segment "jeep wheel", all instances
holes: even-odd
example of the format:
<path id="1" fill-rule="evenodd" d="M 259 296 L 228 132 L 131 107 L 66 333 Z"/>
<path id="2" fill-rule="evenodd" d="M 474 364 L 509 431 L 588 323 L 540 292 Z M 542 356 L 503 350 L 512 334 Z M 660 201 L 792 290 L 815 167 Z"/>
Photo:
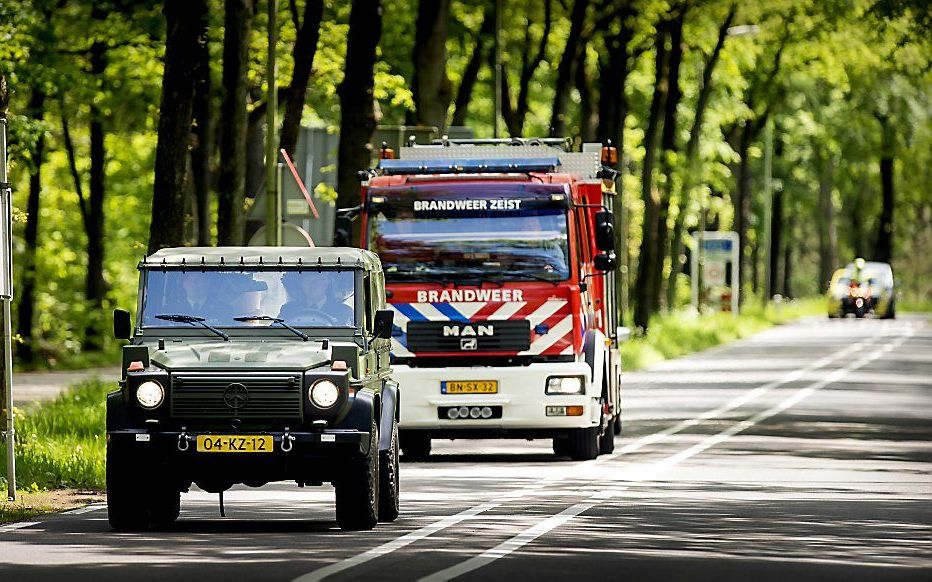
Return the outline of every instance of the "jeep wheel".
<path id="1" fill-rule="evenodd" d="M 378 521 L 379 499 L 379 473 L 378 430 L 374 422 L 370 434 L 372 435 L 368 453 L 365 459 L 351 465 L 346 469 L 340 479 L 335 483 L 336 493 L 336 517 L 339 527 L 344 530 L 368 530 L 373 528 Z"/>
<path id="2" fill-rule="evenodd" d="M 144 498 L 139 489 L 139 481 L 132 478 L 135 472 L 132 460 L 123 458 L 114 451 L 112 447 L 108 445 L 106 455 L 106 490 L 108 517 L 109 522 L 112 528 L 119 531 L 139 531 L 147 528 L 149 517 L 147 507 L 141 502 Z"/>
<path id="3" fill-rule="evenodd" d="M 620 413 L 614 418 L 612 425 L 613 431 L 615 435 L 620 435 L 622 432 L 622 421 Z"/>
<path id="4" fill-rule="evenodd" d="M 600 426 L 586 428 L 572 429 L 569 432 L 569 454 L 573 460 L 588 460 L 595 459 L 599 453 L 599 436 Z"/>
<path id="5" fill-rule="evenodd" d="M 412 461 L 425 460 L 429 457 L 431 449 L 431 439 L 429 433 L 418 431 L 403 431 L 400 435 L 400 443 L 402 454 L 406 461 Z"/>
<path id="6" fill-rule="evenodd" d="M 400 506 L 399 453 L 398 432 L 397 423 L 393 422 L 390 448 L 386 451 L 380 451 L 379 484 L 379 522 L 391 522 L 396 520 L 399 514 Z"/>

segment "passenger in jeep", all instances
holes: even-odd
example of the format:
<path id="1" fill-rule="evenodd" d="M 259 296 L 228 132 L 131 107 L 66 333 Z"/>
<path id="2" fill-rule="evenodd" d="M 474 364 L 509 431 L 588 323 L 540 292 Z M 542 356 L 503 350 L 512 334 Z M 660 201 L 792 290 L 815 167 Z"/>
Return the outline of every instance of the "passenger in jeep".
<path id="1" fill-rule="evenodd" d="M 351 286 L 342 284 L 341 277 L 322 277 L 302 276 L 302 273 L 292 271 L 285 274 L 282 278 L 282 282 L 287 292 L 288 299 L 282 306 L 278 317 L 291 324 L 353 326 L 354 322 L 354 312 L 345 302 L 352 297 Z M 350 288 L 348 293 L 340 290 Z"/>

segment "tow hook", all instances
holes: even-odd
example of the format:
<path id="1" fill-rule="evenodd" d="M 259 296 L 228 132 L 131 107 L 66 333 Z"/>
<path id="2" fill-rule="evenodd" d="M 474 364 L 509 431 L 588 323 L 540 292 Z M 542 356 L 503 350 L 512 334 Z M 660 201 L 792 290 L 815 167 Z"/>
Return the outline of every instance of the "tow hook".
<path id="1" fill-rule="evenodd" d="M 189 449 L 189 438 L 185 431 L 186 429 L 182 427 L 182 432 L 178 435 L 177 447 L 179 451 L 184 452 Z"/>
<path id="2" fill-rule="evenodd" d="M 282 437 L 281 450 L 286 453 L 290 452 L 292 450 L 293 444 L 295 437 L 289 433 L 289 429 L 287 427 Z"/>

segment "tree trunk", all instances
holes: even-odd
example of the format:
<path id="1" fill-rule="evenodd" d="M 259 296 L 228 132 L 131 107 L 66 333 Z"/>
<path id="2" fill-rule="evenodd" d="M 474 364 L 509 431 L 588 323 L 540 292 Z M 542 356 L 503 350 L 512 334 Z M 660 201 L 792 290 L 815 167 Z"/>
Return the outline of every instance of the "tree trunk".
<path id="1" fill-rule="evenodd" d="M 104 115 L 98 103 L 91 101 L 90 106 L 90 169 L 88 209 L 88 220 L 86 225 L 88 264 L 85 282 L 85 295 L 88 305 L 88 312 L 92 315 L 85 329 L 85 349 L 89 351 L 99 350 L 102 346 L 99 316 L 106 291 L 106 284 L 103 274 L 104 252 L 104 227 L 105 167 L 106 161 L 105 148 Z M 90 68 L 92 77 L 102 81 L 108 63 L 106 42 L 101 40 L 92 44 L 90 54 Z M 96 18 L 103 20 L 104 16 L 95 8 Z"/>
<path id="2" fill-rule="evenodd" d="M 580 49 L 579 61 L 575 73 L 575 84 L 580 97 L 579 118 L 579 136 L 583 143 L 593 142 L 597 139 L 598 129 L 598 121 L 597 106 L 595 102 L 595 95 L 591 80 L 587 73 L 586 66 L 587 58 L 586 45 L 582 45 Z"/>
<path id="3" fill-rule="evenodd" d="M 783 278 L 782 295 L 787 298 L 793 298 L 794 294 L 792 288 L 792 248 L 791 239 L 794 231 L 788 222 L 784 246 L 784 255 L 783 259 L 784 269 Z"/>
<path id="4" fill-rule="evenodd" d="M 320 26 L 323 14 L 323 0 L 306 0 L 303 21 L 298 29 L 293 51 L 293 59 L 294 65 L 291 82 L 286 94 L 279 147 L 293 157 L 297 142 L 304 109 L 306 95 L 320 34 Z"/>
<path id="5" fill-rule="evenodd" d="M 656 306 L 660 304 L 661 292 L 665 282 L 667 287 L 666 308 L 672 309 L 675 299 L 675 281 L 678 270 L 678 254 L 676 250 L 679 244 L 673 244 L 668 235 L 668 221 L 670 206 L 673 198 L 682 192 L 676 188 L 674 159 L 679 148 L 676 140 L 678 118 L 677 111 L 682 95 L 679 84 L 680 69 L 683 55 L 682 36 L 686 8 L 681 8 L 670 22 L 670 35 L 671 47 L 669 55 L 668 94 L 664 106 L 664 117 L 661 144 L 661 167 L 665 178 L 662 190 L 660 215 L 658 226 L 658 234 L 661 245 L 661 257 L 670 257 L 670 272 L 665 281 L 662 262 L 656 273 L 655 290 L 658 295 L 654 300 Z M 685 209 L 680 207 L 678 218 L 685 213 Z"/>
<path id="6" fill-rule="evenodd" d="M 567 132 L 566 112 L 569 95 L 577 68 L 581 62 L 584 69 L 586 55 L 584 46 L 580 46 L 580 40 L 585 23 L 589 0 L 575 0 L 570 15 L 570 28 L 563 51 L 557 69 L 557 75 L 550 130 L 550 135 L 556 137 L 563 137 Z"/>
<path id="7" fill-rule="evenodd" d="M 782 241 L 782 237 L 784 225 L 783 208 L 784 210 L 784 193 L 780 190 L 773 192 L 772 212 L 770 230 L 771 235 L 769 263 L 768 267 L 770 288 L 765 290 L 765 298 L 771 298 L 781 287 L 779 279 L 780 275 L 779 270 L 781 250 L 781 244 L 789 244 L 788 237 L 786 242 Z"/>
<path id="8" fill-rule="evenodd" d="M 820 210 L 819 233 L 819 282 L 823 289 L 828 283 L 836 266 L 837 256 L 836 244 L 837 234 L 835 228 L 835 212 L 832 194 L 834 179 L 834 161 L 830 154 L 823 158 L 817 144 L 814 148 L 817 158 L 817 170 L 819 174 L 819 204 Z"/>
<path id="9" fill-rule="evenodd" d="M 212 88 L 208 31 L 205 29 L 204 39 L 198 45 L 193 108 L 194 131 L 196 142 L 191 152 L 192 178 L 195 195 L 194 199 L 196 212 L 197 242 L 198 246 L 210 246 L 212 241 L 211 230 L 211 214 L 210 187 L 211 181 L 211 160 L 214 144 L 215 121 L 211 104 Z"/>
<path id="10" fill-rule="evenodd" d="M 450 0 L 419 0 L 413 56 L 414 70 L 412 82 L 412 89 L 415 108 L 413 121 L 416 125 L 438 127 L 442 133 L 446 126 L 447 113 L 452 96 L 452 88 L 446 71 L 447 57 L 446 43 L 447 39 L 450 7 Z"/>
<path id="11" fill-rule="evenodd" d="M 643 224 L 643 231 L 638 264 L 638 274 L 635 291 L 634 324 L 647 330 L 650 316 L 655 312 L 657 307 L 655 300 L 659 295 L 659 290 L 655 288 L 658 277 L 657 271 L 662 268 L 662 244 L 658 227 L 660 221 L 661 203 L 658 192 L 654 186 L 653 173 L 656 160 L 657 138 L 662 121 L 662 114 L 668 91 L 668 70 L 669 60 L 666 48 L 668 32 L 665 28 L 657 33 L 655 45 L 655 82 L 653 95 L 649 110 L 648 121 L 643 140 L 645 151 L 642 167 L 642 196 L 645 204 Z"/>
<path id="12" fill-rule="evenodd" d="M 206 38 L 207 0 L 168 0 L 163 10 L 167 24 L 167 31 L 156 155 L 152 219 L 150 225 L 149 254 L 162 248 L 183 245 L 185 240 L 186 195 L 189 191 L 188 176 L 188 152 L 191 139 L 195 86 L 198 66 L 191 66 L 191 62 L 198 63 Z"/>
<path id="13" fill-rule="evenodd" d="M 31 362 L 35 357 L 33 330 L 34 326 L 36 275 L 36 259 L 41 189 L 42 185 L 41 172 L 45 151 L 45 134 L 43 130 L 38 136 L 34 146 L 30 152 L 31 166 L 28 197 L 26 211 L 27 215 L 24 236 L 24 249 L 21 260 L 23 275 L 21 290 L 17 304 L 18 312 L 16 332 L 22 339 L 17 348 L 17 356 L 22 361 Z M 46 95 L 40 86 L 32 91 L 28 106 L 29 116 L 39 123 L 44 119 L 46 107 Z"/>
<path id="14" fill-rule="evenodd" d="M 338 89 L 341 108 L 341 124 L 338 151 L 338 207 L 354 206 L 360 202 L 360 184 L 357 172 L 368 168 L 372 160 L 370 142 L 377 123 L 374 104 L 374 67 L 376 60 L 376 50 L 380 39 L 382 27 L 382 9 L 381 0 L 353 0 L 350 19 L 345 66 L 345 76 Z"/>
<path id="15" fill-rule="evenodd" d="M 881 125 L 882 135 L 882 151 L 879 164 L 882 198 L 882 210 L 878 224 L 873 255 L 873 260 L 884 262 L 890 262 L 893 256 L 893 218 L 895 197 L 894 180 L 894 160 L 895 132 L 893 125 L 886 116 L 878 116 Z"/>
<path id="16" fill-rule="evenodd" d="M 465 68 L 454 102 L 454 111 L 451 123 L 452 126 L 461 126 L 465 125 L 468 112 L 468 107 L 471 100 L 474 87 L 485 56 L 486 48 L 485 43 L 487 39 L 494 31 L 495 18 L 493 10 L 494 4 L 490 2 L 486 5 L 482 23 L 476 37 L 476 43 L 471 56 Z"/>
<path id="17" fill-rule="evenodd" d="M 739 158 L 736 173 L 736 180 L 735 195 L 733 200 L 734 208 L 734 229 L 739 235 L 739 271 L 738 284 L 739 294 L 743 297 L 743 284 L 747 277 L 749 263 L 748 227 L 751 211 L 751 180 L 749 150 L 754 133 L 753 120 L 748 120 L 739 131 L 739 141 L 737 151 Z"/>
<path id="18" fill-rule="evenodd" d="M 221 106 L 220 163 L 218 182 L 218 244 L 222 246 L 234 246 L 244 243 L 245 208 L 246 136 L 247 122 L 246 118 L 248 58 L 251 28 L 254 11 L 253 0 L 226 0 L 225 7 L 222 80 L 224 93 Z"/>
<path id="19" fill-rule="evenodd" d="M 544 0 L 544 29 L 538 43 L 537 50 L 533 57 L 530 56 L 531 45 L 530 28 L 530 20 L 527 24 L 521 71 L 519 78 L 518 95 L 514 105 L 512 105 L 507 76 L 503 70 L 502 81 L 502 116 L 511 137 L 519 137 L 523 135 L 523 129 L 529 108 L 529 96 L 530 84 L 534 74 L 544 58 L 552 24 L 552 0 Z"/>

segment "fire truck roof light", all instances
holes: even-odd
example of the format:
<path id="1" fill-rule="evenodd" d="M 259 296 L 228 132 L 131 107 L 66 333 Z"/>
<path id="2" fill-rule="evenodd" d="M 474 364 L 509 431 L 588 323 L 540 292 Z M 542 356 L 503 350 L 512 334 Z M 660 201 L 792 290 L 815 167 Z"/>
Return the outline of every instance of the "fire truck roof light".
<path id="1" fill-rule="evenodd" d="M 444 174 L 467 173 L 545 172 L 555 171 L 560 165 L 559 157 L 541 157 L 539 158 L 515 158 L 461 159 L 426 159 L 416 160 L 398 159 L 394 160 L 386 159 L 380 160 L 379 167 L 385 175 L 412 174 Z"/>

